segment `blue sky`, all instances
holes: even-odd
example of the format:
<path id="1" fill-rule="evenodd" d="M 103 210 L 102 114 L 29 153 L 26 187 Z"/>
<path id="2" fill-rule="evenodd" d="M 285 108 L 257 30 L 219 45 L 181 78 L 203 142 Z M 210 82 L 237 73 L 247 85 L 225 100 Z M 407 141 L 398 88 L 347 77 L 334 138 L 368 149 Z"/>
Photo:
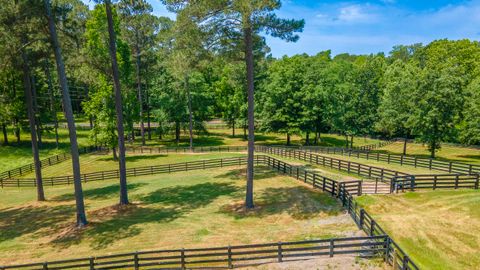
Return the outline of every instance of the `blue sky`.
<path id="1" fill-rule="evenodd" d="M 381 52 L 389 52 L 394 45 L 402 44 L 427 43 L 433 40 L 445 38 L 452 39 L 480 39 L 480 0 L 459 0 L 455 1 L 439 0 L 426 1 L 422 0 L 383 0 L 361 1 L 341 1 L 325 0 L 321 1 L 303 0 L 282 0 L 282 7 L 277 13 L 279 17 L 288 18 L 305 19 L 306 24 L 304 30 L 300 35 L 300 40 L 296 43 L 288 43 L 268 36 L 267 41 L 272 50 L 272 54 L 277 57 L 302 53 L 315 54 L 321 51 L 330 49 L 334 55 L 346 52 L 354 54 L 365 54 Z M 159 0 L 149 0 L 153 6 L 155 14 L 174 18 L 174 14 L 168 12 Z M 86 3 L 90 0 L 82 0 Z"/>

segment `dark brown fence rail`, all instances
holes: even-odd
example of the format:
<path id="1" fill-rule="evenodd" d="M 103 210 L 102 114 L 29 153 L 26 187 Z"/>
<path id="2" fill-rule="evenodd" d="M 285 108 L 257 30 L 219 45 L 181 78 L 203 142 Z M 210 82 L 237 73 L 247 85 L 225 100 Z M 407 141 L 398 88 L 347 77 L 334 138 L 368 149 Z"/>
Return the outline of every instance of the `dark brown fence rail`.
<path id="1" fill-rule="evenodd" d="M 277 155 L 284 157 L 297 159 L 332 168 L 349 173 L 353 173 L 362 176 L 372 178 L 377 178 L 386 181 L 390 184 L 390 179 L 397 176 L 405 176 L 408 174 L 397 171 L 363 164 L 356 162 L 348 161 L 320 155 L 309 151 L 277 147 L 257 146 L 256 149 L 260 152 Z"/>
<path id="2" fill-rule="evenodd" d="M 362 158 L 369 160 L 383 161 L 384 162 L 411 166 L 430 169 L 431 170 L 445 171 L 451 173 L 460 173 L 469 174 L 480 173 L 480 165 L 458 162 L 444 161 L 428 158 L 422 158 L 397 154 L 388 154 L 350 149 L 342 148 L 320 147 L 303 147 L 302 149 L 306 151 L 319 153 L 339 155 Z"/>
<path id="3" fill-rule="evenodd" d="M 31 163 L 8 171 L 0 172 L 0 179 L 6 179 L 21 176 L 32 172 L 36 169 L 34 163 Z M 49 157 L 45 159 L 41 160 L 41 167 L 43 168 L 57 164 L 70 159 L 71 155 L 68 153 L 59 154 L 54 156 Z M 80 154 L 88 153 L 97 151 L 101 148 L 95 147 L 84 147 L 79 149 Z"/>
<path id="4" fill-rule="evenodd" d="M 467 174 L 443 174 L 439 175 L 414 175 L 402 176 L 393 178 L 392 185 L 392 191 L 403 191 L 408 190 L 413 191 L 416 189 L 457 189 L 464 188 L 475 189 L 479 189 L 479 174 L 475 174 L 471 175 Z"/>
<path id="5" fill-rule="evenodd" d="M 187 147 L 127 147 L 126 152 L 146 154 L 149 153 L 151 154 L 156 153 L 183 153 L 192 152 L 196 153 L 205 152 L 238 152 L 246 150 L 246 146 L 221 146 L 217 147 L 195 147 L 191 150 Z M 34 163 L 33 163 L 0 173 L 0 179 L 6 179 L 18 177 L 33 172 L 35 169 Z M 41 161 L 42 167 L 43 168 L 58 164 L 71 158 L 70 154 L 65 153 L 50 157 Z M 81 154 L 94 152 L 98 151 L 102 151 L 107 152 L 111 150 L 106 148 L 100 147 L 84 147 L 86 148 L 81 148 L 80 152 Z"/>
<path id="6" fill-rule="evenodd" d="M 246 164 L 246 157 L 236 157 L 232 158 L 212 159 L 180 163 L 130 168 L 126 169 L 127 176 L 132 177 L 184 171 L 204 169 L 240 165 Z M 119 170 L 108 170 L 83 174 L 81 174 L 82 182 L 87 183 L 87 182 L 107 180 L 119 178 Z M 32 187 L 37 185 L 35 179 L 29 178 L 19 178 L 15 179 L 12 178 L 8 179 L 0 179 L 0 187 Z M 42 178 L 45 186 L 68 185 L 73 183 L 73 175 L 67 175 L 69 176 L 47 177 Z M 264 156 L 256 156 L 255 160 L 257 164 L 263 162 Z"/>
<path id="7" fill-rule="evenodd" d="M 253 264 L 260 264 L 276 262 L 290 261 L 322 256 L 332 257 L 336 255 L 350 254 L 368 257 L 385 256 L 389 241 L 388 235 L 378 236 L 339 238 L 290 242 L 283 242 L 248 245 L 228 246 L 207 248 L 143 251 L 123 254 L 76 259 L 8 266 L 0 266 L 1 270 L 13 269 L 34 270 L 73 269 L 103 270 L 110 269 L 168 269 L 209 268 L 229 268 L 240 267 Z"/>

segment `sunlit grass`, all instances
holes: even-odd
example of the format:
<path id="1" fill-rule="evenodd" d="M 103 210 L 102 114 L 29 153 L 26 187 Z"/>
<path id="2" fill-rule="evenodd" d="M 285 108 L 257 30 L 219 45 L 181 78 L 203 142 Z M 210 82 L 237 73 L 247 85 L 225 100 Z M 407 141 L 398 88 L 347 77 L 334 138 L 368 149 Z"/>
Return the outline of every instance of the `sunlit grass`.
<path id="1" fill-rule="evenodd" d="M 440 191 L 420 192 L 391 195 L 362 196 L 358 200 L 395 241 L 405 250 L 418 265 L 422 269 L 480 269 L 480 263 L 480 214 L 480 190 L 458 190 L 456 191 Z"/>

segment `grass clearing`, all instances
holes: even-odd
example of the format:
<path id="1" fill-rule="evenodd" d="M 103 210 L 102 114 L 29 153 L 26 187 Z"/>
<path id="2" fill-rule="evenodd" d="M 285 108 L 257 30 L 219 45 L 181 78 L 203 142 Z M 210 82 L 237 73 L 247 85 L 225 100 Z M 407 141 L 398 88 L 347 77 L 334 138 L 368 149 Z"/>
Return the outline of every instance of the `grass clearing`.
<path id="1" fill-rule="evenodd" d="M 480 214 L 480 190 L 457 190 L 455 191 L 443 191 L 417 192 L 394 195 L 379 195 L 373 196 L 365 195 L 357 199 L 387 232 L 411 257 L 418 265 L 422 269 L 480 269 L 480 263 Z"/>
<path id="2" fill-rule="evenodd" d="M 29 261 L 50 260 L 151 249 L 163 249 L 185 247 L 202 247 L 235 244 L 246 244 L 350 236 L 359 234 L 357 227 L 335 199 L 324 193 L 310 189 L 292 178 L 279 175 L 264 167 L 256 167 L 255 193 L 256 209 L 246 213 L 242 206 L 244 198 L 245 167 L 231 167 L 204 171 L 184 172 L 144 177 L 129 178 L 129 193 L 132 205 L 127 207 L 117 207 L 119 187 L 116 181 L 95 182 L 84 184 L 87 213 L 90 223 L 85 229 L 78 231 L 71 226 L 74 221 L 74 204 L 72 186 L 58 187 L 46 187 L 47 202 L 41 203 L 35 202 L 35 189 L 0 189 L 0 264 L 24 263 Z"/>
<path id="3" fill-rule="evenodd" d="M 436 153 L 436 158 L 440 160 L 451 161 L 465 162 L 467 163 L 480 164 L 480 149 L 472 148 L 457 147 L 453 146 L 446 145 L 442 145 L 441 149 Z M 425 158 L 430 158 L 430 153 L 425 145 L 417 143 L 407 143 L 407 155 L 412 155 Z M 402 154 L 403 152 L 403 142 L 398 141 L 394 143 L 378 149 L 381 152 L 389 153 Z"/>

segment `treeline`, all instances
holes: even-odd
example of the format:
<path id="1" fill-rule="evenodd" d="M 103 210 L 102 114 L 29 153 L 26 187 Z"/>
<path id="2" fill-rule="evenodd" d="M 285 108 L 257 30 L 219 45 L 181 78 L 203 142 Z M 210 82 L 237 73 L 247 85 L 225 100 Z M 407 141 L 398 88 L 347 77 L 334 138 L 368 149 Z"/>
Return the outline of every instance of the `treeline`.
<path id="1" fill-rule="evenodd" d="M 292 134 L 305 133 L 307 142 L 312 133 L 317 141 L 321 132 L 332 131 L 343 134 L 347 137 L 362 135 L 382 135 L 388 137 L 399 137 L 417 139 L 427 145 L 433 157 L 441 142 L 457 142 L 467 144 L 480 144 L 480 138 L 480 48 L 479 43 L 466 40 L 453 41 L 439 40 L 426 45 L 396 46 L 387 57 L 383 54 L 358 56 L 343 54 L 332 57 L 329 52 L 322 52 L 314 56 L 298 55 L 275 60 L 270 63 L 258 94 L 260 126 L 268 130 Z"/>

